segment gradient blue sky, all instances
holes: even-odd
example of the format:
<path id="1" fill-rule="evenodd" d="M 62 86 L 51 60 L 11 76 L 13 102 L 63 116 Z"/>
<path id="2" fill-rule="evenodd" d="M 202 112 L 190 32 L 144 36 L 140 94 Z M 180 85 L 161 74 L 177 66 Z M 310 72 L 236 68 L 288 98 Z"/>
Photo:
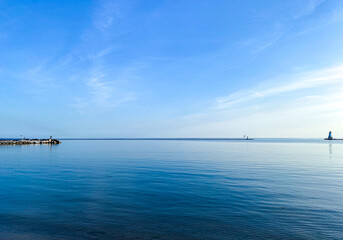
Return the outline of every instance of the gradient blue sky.
<path id="1" fill-rule="evenodd" d="M 56 137 L 239 137 L 246 134 L 252 137 L 324 137 L 330 129 L 343 138 L 343 0 L 274 0 L 230 0 L 105 0 L 101 1 L 75 0 L 71 1 L 23 0 L 0 0 L 0 137 L 17 137 L 22 134 L 28 137 L 40 137 L 52 135 Z"/>

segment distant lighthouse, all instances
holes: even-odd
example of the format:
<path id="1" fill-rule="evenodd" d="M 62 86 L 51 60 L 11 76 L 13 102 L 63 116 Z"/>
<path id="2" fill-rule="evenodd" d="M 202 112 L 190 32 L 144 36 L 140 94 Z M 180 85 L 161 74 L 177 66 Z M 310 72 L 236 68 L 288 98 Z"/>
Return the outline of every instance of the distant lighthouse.
<path id="1" fill-rule="evenodd" d="M 331 130 L 330 132 L 329 130 L 328 140 L 332 140 L 333 139 L 332 134 Z"/>
<path id="2" fill-rule="evenodd" d="M 325 140 L 334 140 L 332 136 L 332 132 L 330 130 L 328 138 L 323 139 Z"/>
<path id="3" fill-rule="evenodd" d="M 339 139 L 333 138 L 332 133 L 330 130 L 328 137 L 323 140 L 343 140 L 343 139 Z"/>

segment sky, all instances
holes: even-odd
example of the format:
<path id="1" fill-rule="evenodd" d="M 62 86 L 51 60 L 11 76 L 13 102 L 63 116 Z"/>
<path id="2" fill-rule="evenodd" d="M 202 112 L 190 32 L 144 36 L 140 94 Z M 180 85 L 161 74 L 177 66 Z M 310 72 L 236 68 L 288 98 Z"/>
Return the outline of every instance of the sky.
<path id="1" fill-rule="evenodd" d="M 334 137 L 343 137 L 343 0 L 244 0 L 72 0 L 0 0 L 0 137 L 46 137 L 51 135 L 55 137 L 210 137 L 274 137 L 325 138 L 329 130 L 333 131 Z"/>

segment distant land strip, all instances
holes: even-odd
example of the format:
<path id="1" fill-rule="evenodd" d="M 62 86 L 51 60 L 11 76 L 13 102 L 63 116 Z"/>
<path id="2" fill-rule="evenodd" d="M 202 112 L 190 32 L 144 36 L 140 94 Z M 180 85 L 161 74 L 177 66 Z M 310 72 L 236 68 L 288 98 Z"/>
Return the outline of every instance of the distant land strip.
<path id="1" fill-rule="evenodd" d="M 51 139 L 0 139 L 0 145 L 27 145 L 34 144 L 32 145 L 41 144 L 46 144 L 53 145 L 62 143 L 59 140 L 50 138 Z"/>
<path id="2" fill-rule="evenodd" d="M 252 138 L 59 138 L 59 140 L 220 140 L 255 140 Z"/>

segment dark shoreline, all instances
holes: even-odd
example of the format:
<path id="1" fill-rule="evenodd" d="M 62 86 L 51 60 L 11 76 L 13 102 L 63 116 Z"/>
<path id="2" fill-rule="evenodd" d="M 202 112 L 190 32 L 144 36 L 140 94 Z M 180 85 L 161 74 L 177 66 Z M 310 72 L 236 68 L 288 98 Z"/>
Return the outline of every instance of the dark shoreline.
<path id="1" fill-rule="evenodd" d="M 0 141 L 0 145 L 23 145 L 40 144 L 48 144 L 53 145 L 62 143 L 60 141 L 56 139 L 51 139 L 51 138 L 49 139 L 6 139 L 8 140 L 2 139 Z"/>

